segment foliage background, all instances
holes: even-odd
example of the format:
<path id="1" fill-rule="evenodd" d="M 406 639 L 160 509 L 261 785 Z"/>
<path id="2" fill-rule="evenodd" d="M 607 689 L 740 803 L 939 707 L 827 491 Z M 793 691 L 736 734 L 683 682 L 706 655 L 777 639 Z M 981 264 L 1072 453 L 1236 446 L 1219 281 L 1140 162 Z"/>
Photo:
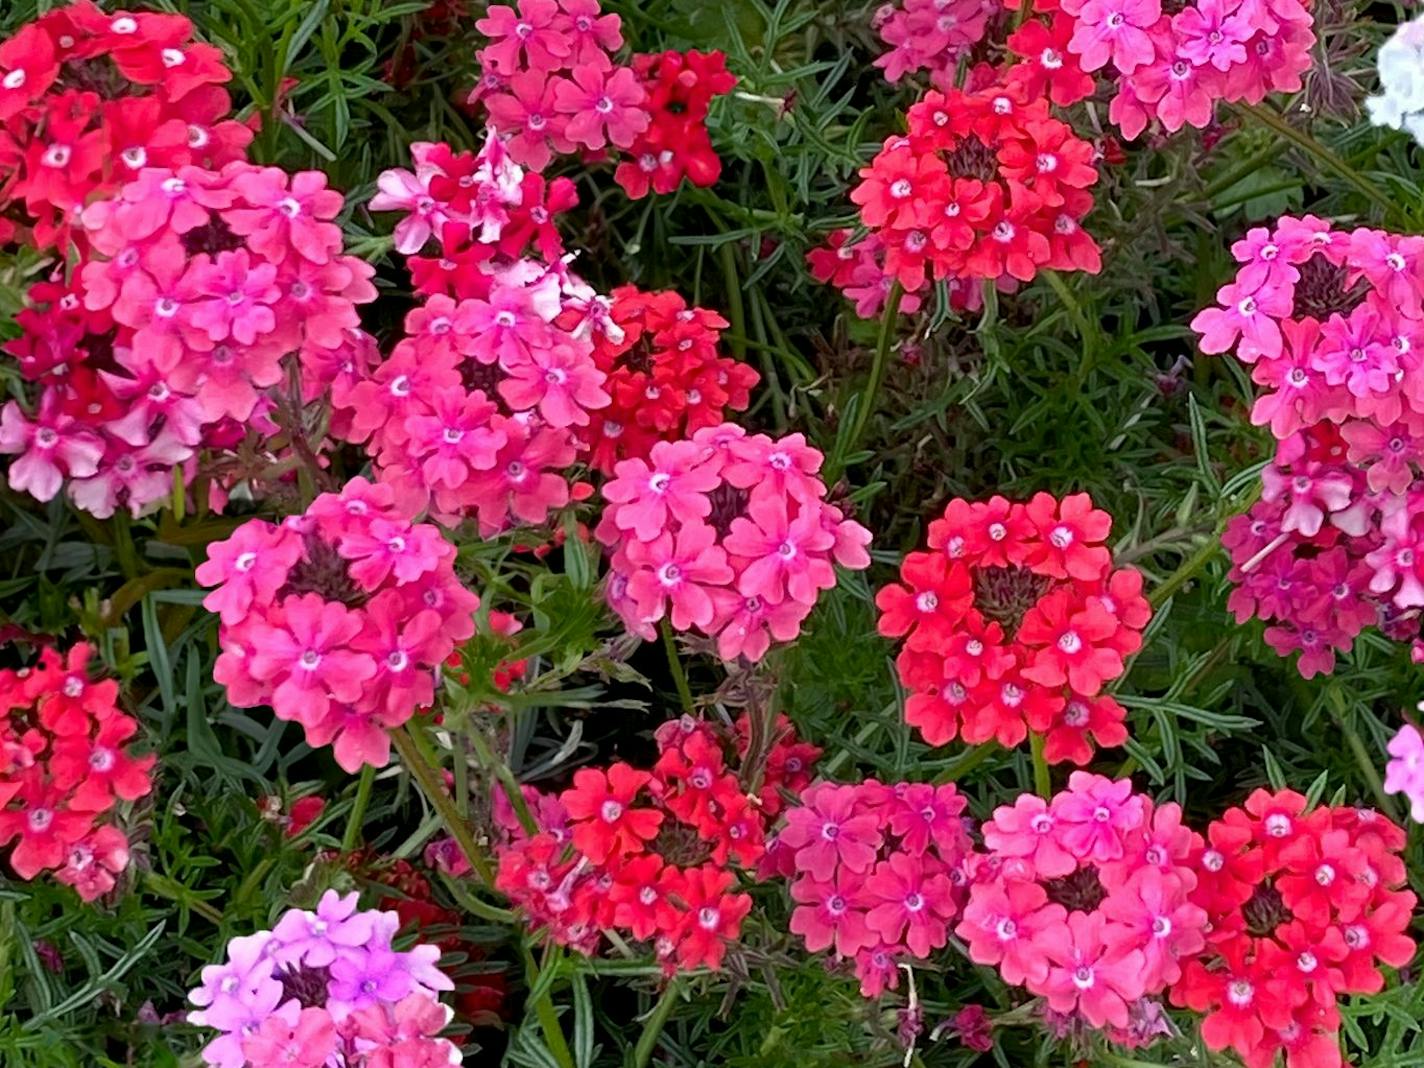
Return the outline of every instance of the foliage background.
<path id="1" fill-rule="evenodd" d="M 1403 138 L 1362 125 L 1357 107 L 1372 81 L 1371 55 L 1401 9 L 1324 0 L 1316 11 L 1323 38 L 1307 91 L 1262 116 L 1224 110 L 1219 126 L 1150 143 L 1105 171 L 1088 224 L 1106 250 L 1102 275 L 1041 279 L 967 322 L 932 308 L 913 347 L 895 350 L 864 439 L 852 452 L 846 437 L 877 344 L 877 329 L 805 273 L 803 254 L 833 228 L 854 223 L 845 191 L 913 97 L 874 70 L 873 4 L 843 0 L 609 0 L 635 50 L 724 48 L 741 86 L 716 106 L 709 126 L 727 168 L 718 186 L 630 203 L 604 168 L 571 167 L 583 201 L 569 242 L 590 282 L 674 288 L 729 317 L 728 346 L 765 375 L 750 422 L 805 431 L 826 452 L 876 539 L 876 567 L 825 596 L 806 637 L 779 664 L 784 706 L 838 777 L 959 778 L 979 816 L 1032 782 L 1026 752 L 925 748 L 903 724 L 888 644 L 874 636 L 872 594 L 948 497 L 1085 490 L 1114 514 L 1117 554 L 1146 571 L 1157 609 L 1147 644 L 1117 694 L 1131 712 L 1132 743 L 1099 761 L 1206 820 L 1263 782 L 1396 808 L 1376 794 L 1384 743 L 1420 695 L 1405 647 L 1366 636 L 1330 677 L 1306 682 L 1225 612 L 1224 558 L 1214 539 L 1226 517 L 1245 507 L 1271 443 L 1244 420 L 1251 387 L 1235 362 L 1196 355 L 1185 322 L 1229 275 L 1227 245 L 1249 225 L 1291 209 L 1416 232 L 1424 218 L 1419 151 Z M 190 568 L 227 521 L 162 518 L 99 524 L 55 502 L 43 508 L 0 487 L 0 624 L 95 639 L 162 757 L 157 792 L 141 812 L 135 891 L 102 908 L 81 909 L 66 889 L 0 880 L 0 1065 L 10 1068 L 191 1065 L 200 1037 L 172 1018 L 197 970 L 231 938 L 353 876 L 315 855 L 359 843 L 414 862 L 437 826 L 401 777 L 381 776 L 363 820 L 350 821 L 358 784 L 267 714 L 232 710 L 211 680 L 215 622 L 199 608 Z M 173 4 L 229 55 L 238 107 L 264 121 L 253 152 L 259 161 L 324 169 L 348 196 L 348 241 L 379 265 L 383 294 L 367 326 L 389 337 L 410 301 L 405 274 L 384 239 L 391 222 L 364 211 L 379 170 L 406 162 L 411 139 L 475 146 L 481 131 L 457 103 L 473 80 L 476 4 L 339 0 L 210 0 Z M 727 975 L 692 979 L 673 996 L 656 1064 L 799 1067 L 900 1064 L 893 1009 L 868 1003 L 787 937 L 780 891 L 760 887 L 746 951 Z M 589 604 L 587 560 L 570 553 L 546 575 L 502 542 L 465 545 L 461 565 L 529 617 L 552 689 L 520 704 L 503 739 L 521 774 L 547 785 L 582 759 L 646 752 L 648 731 L 679 707 L 656 648 L 633 659 L 652 682 L 603 686 L 576 666 L 612 633 Z M 546 959 L 579 1066 L 633 1063 L 640 1019 L 657 998 L 653 968 Z M 1424 1064 L 1424 996 L 1410 974 L 1395 990 L 1347 1011 L 1347 1039 L 1371 1068 Z M 506 1053 L 513 1064 L 544 1065 L 549 1055 L 523 1020 L 519 931 L 478 923 L 463 932 L 491 953 L 463 970 L 509 970 L 510 1020 L 474 1036 L 475 1064 Z M 958 960 L 920 981 L 930 1026 L 968 1002 L 1003 1003 L 992 975 Z M 923 1065 L 1064 1063 L 1062 1050 L 1018 1028 L 981 1056 L 947 1041 L 920 1046 Z M 320 793 L 331 802 L 319 823 L 293 841 L 259 814 L 258 799 Z M 0 259 L 0 317 L 11 312 L 41 263 Z M 1143 1056 L 1164 1063 L 1209 1063 L 1189 1039 Z M 9 0 L 0 11 L 0 33 L 35 14 L 36 0 Z M 1104 106 L 1072 109 L 1079 132 L 1106 133 Z M 721 672 L 695 660 L 693 689 L 711 693 Z M 1409 859 L 1418 882 L 1424 851 L 1412 833 Z"/>

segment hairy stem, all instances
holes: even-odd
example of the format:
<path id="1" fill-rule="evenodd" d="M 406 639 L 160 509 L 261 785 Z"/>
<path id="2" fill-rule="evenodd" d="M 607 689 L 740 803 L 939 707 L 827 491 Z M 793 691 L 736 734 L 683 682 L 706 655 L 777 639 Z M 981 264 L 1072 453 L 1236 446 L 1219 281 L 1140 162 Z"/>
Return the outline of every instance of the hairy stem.
<path id="1" fill-rule="evenodd" d="M 493 886 L 494 872 L 484 851 L 476 841 L 470 827 L 461 816 L 450 794 L 445 790 L 437 769 L 425 758 L 410 731 L 408 724 L 390 731 L 392 742 L 403 764 L 440 817 L 446 828 L 455 839 L 465 857 L 484 885 Z"/>

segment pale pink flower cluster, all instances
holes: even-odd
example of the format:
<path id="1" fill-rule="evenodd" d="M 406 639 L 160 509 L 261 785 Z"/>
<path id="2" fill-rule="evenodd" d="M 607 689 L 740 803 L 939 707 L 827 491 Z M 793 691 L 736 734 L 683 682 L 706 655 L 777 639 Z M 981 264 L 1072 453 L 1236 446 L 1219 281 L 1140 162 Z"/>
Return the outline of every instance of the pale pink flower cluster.
<path id="1" fill-rule="evenodd" d="M 472 237 L 481 258 L 465 265 L 457 297 L 436 292 L 406 318 L 406 333 L 389 358 L 348 389 L 340 382 L 332 395 L 348 441 L 363 443 L 374 460 L 377 480 L 393 487 L 403 508 L 414 513 L 428 508 L 439 521 L 453 524 L 468 516 L 477 517 L 481 535 L 488 538 L 516 524 L 537 524 L 572 499 L 565 471 L 577 459 L 577 432 L 590 424 L 590 413 L 611 403 L 593 353 L 599 337 L 620 338 L 622 331 L 611 319 L 609 303 L 571 273 L 557 255 L 546 262 L 526 257 L 523 238 L 512 248 L 503 242 L 526 177 L 493 136 L 476 157 L 456 158 L 442 145 L 415 145 L 416 171 L 385 172 L 373 208 L 407 210 L 395 233 L 399 250 L 420 251 L 434 234 L 455 226 Z"/>
<path id="2" fill-rule="evenodd" d="M 1410 816 L 1417 823 L 1424 823 L 1424 736 L 1414 724 L 1405 724 L 1387 745 L 1390 758 L 1387 763 L 1384 790 L 1391 794 L 1403 793 L 1410 804 Z M 1419 710 L 1424 712 L 1424 702 L 1420 703 Z"/>
<path id="3" fill-rule="evenodd" d="M 363 765 L 383 766 L 389 761 L 389 730 L 408 721 L 417 709 L 431 705 L 441 665 L 459 643 L 472 636 L 479 599 L 460 584 L 452 568 L 455 550 L 434 525 L 411 522 L 396 505 L 393 488 L 354 477 L 337 493 L 321 493 L 303 515 L 288 517 L 280 526 L 258 519 L 247 521 L 226 540 L 212 544 L 195 575 L 202 585 L 215 587 L 203 604 L 221 617 L 220 653 L 213 672 L 235 707 L 271 706 L 278 718 L 301 723 L 311 746 L 331 745 L 338 764 L 353 773 Z"/>
<path id="4" fill-rule="evenodd" d="M 990 17 L 1001 9 L 997 0 L 899 0 L 879 7 L 871 24 L 889 50 L 874 61 L 874 65 L 882 69 L 888 82 L 897 83 L 908 74 L 927 70 L 931 84 L 942 89 L 954 86 L 960 60 L 983 38 Z"/>
<path id="5" fill-rule="evenodd" d="M 463 1062 L 459 1048 L 439 1035 L 454 1015 L 437 997 L 455 985 L 437 966 L 441 953 L 434 945 L 418 944 L 403 952 L 392 947 L 401 920 L 393 911 L 358 910 L 358 895 L 327 890 L 313 911 L 289 909 L 271 929 L 230 940 L 223 962 L 202 968 L 200 985 L 188 994 L 196 1009 L 188 1014 L 188 1022 L 220 1032 L 202 1051 L 202 1060 L 214 1068 L 443 1068 Z"/>
<path id="6" fill-rule="evenodd" d="M 1143 1045 L 1170 1027 L 1154 998 L 1181 977 L 1182 962 L 1204 949 L 1207 913 L 1187 898 L 1198 880 L 1188 858 L 1200 840 L 1183 822 L 1177 804 L 1154 805 L 1150 798 L 1133 792 L 1132 783 L 1079 771 L 1071 775 L 1068 788 L 1048 800 L 1026 793 L 1011 806 L 1000 806 L 983 826 L 984 853 L 976 857 L 963 918 L 956 929 L 976 963 L 996 966 L 1005 981 L 1043 997 L 1050 1024 L 1064 1029 L 1074 1021 L 1105 1031 L 1116 1043 Z"/>
<path id="7" fill-rule="evenodd" d="M 296 173 L 233 161 L 221 170 L 144 168 L 110 199 L 84 207 L 81 219 L 91 247 L 74 289 L 50 285 L 48 311 L 62 330 L 52 338 L 33 336 L 17 353 L 25 376 L 43 384 L 33 414 L 11 400 L 0 412 L 0 452 L 19 455 L 8 471 L 11 487 L 48 501 L 67 479 L 74 504 L 102 519 L 124 506 L 136 515 L 174 490 L 174 467 L 191 465 L 200 444 L 232 444 L 249 424 L 275 429 L 270 417 L 291 375 L 301 380 L 301 401 L 313 400 L 366 356 L 370 341 L 359 329 L 357 305 L 375 299 L 371 266 L 342 252 L 343 237 L 335 218 L 344 203 L 319 171 Z M 85 341 L 74 377 L 60 375 L 80 339 Z"/>
<path id="8" fill-rule="evenodd" d="M 484 103 L 491 125 L 509 138 L 509 149 L 519 163 L 541 171 L 556 154 L 631 147 L 651 123 L 645 86 L 631 67 L 613 62 L 613 55 L 623 44 L 620 16 L 602 13 L 597 0 L 518 0 L 517 6 L 491 5 L 475 27 L 490 40 L 476 55 L 482 71 L 481 81 L 470 95 L 469 103 Z"/>
<path id="9" fill-rule="evenodd" d="M 899 985 L 900 962 L 925 959 L 948 943 L 949 933 L 964 904 L 972 845 L 963 815 L 967 803 L 953 785 L 898 783 L 891 785 L 868 779 L 857 785 L 821 783 L 804 790 L 798 805 L 788 810 L 785 827 L 770 846 L 761 873 L 787 876 L 795 903 L 789 929 L 802 937 L 808 951 L 830 950 L 835 959 L 853 961 L 863 997 L 873 997 Z"/>
<path id="10" fill-rule="evenodd" d="M 1262 500 L 1229 527 L 1224 541 L 1234 557 L 1232 606 L 1241 621 L 1254 616 L 1270 622 L 1265 638 L 1283 656 L 1299 650 L 1302 675 L 1333 670 L 1336 651 L 1347 650 L 1362 629 L 1376 622 L 1393 638 L 1417 636 L 1419 608 L 1424 607 L 1424 561 L 1415 558 L 1424 541 L 1417 515 L 1424 492 L 1418 477 L 1424 429 L 1424 238 L 1361 228 L 1342 232 L 1323 219 L 1308 216 L 1250 230 L 1231 250 L 1241 266 L 1235 279 L 1218 292 L 1219 305 L 1199 312 L 1192 324 L 1206 353 L 1231 353 L 1247 365 L 1262 389 L 1250 416 L 1280 439 L 1275 462 L 1263 472 Z"/>
<path id="11" fill-rule="evenodd" d="M 798 433 L 775 439 L 727 423 L 698 430 L 688 440 L 656 442 L 647 458 L 621 460 L 602 492 L 607 504 L 594 534 L 610 553 L 607 601 L 632 632 L 651 640 L 655 624 L 666 617 L 676 631 L 698 631 L 716 640 L 717 653 L 725 660 L 760 660 L 772 642 L 794 640 L 821 592 L 836 585 L 834 563 L 857 570 L 868 567 L 870 532 L 824 499 L 828 490 L 818 474 L 824 457 Z"/>
<path id="12" fill-rule="evenodd" d="M 1169 133 L 1188 125 L 1203 129 L 1211 122 L 1217 101 L 1259 103 L 1271 92 L 1299 92 L 1315 39 L 1311 9 L 1299 0 L 1198 0 L 1169 15 L 1160 0 L 1062 0 L 1061 10 L 1074 20 L 1067 50 L 1078 57 L 1083 72 L 1111 69 L 1119 75 L 1117 93 L 1110 105 L 1109 116 L 1129 140 L 1137 137 L 1155 118 Z"/>

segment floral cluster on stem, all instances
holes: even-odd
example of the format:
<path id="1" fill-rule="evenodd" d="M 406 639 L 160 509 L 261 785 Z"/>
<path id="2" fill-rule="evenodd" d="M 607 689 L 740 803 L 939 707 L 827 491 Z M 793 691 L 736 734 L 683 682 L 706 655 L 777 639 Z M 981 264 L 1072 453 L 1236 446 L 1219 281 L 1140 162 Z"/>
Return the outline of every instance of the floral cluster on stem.
<path id="1" fill-rule="evenodd" d="M 453 570 L 454 547 L 433 524 L 410 522 L 389 486 L 354 477 L 337 493 L 321 493 L 304 513 L 274 524 L 260 518 L 247 521 L 226 540 L 212 544 L 195 575 L 200 583 L 214 588 L 203 604 L 221 619 L 215 677 L 235 707 L 270 706 L 280 719 L 301 723 L 312 747 L 331 745 L 338 764 L 351 773 L 366 765 L 381 767 L 389 761 L 389 730 L 407 722 L 418 708 L 430 707 L 443 663 L 459 643 L 473 636 L 479 599 L 461 585 Z"/>
<path id="2" fill-rule="evenodd" d="M 1424 599 L 1424 558 L 1415 559 L 1424 531 L 1416 517 L 1424 484 L 1417 478 L 1424 439 L 1424 239 L 1365 228 L 1341 231 L 1319 217 L 1286 217 L 1272 227 L 1255 227 L 1231 247 L 1240 269 L 1192 323 L 1204 353 L 1230 353 L 1250 368 L 1253 381 L 1263 388 L 1251 407 L 1252 423 L 1268 427 L 1279 441 L 1274 462 L 1263 471 L 1261 500 L 1230 524 L 1223 539 L 1233 558 L 1231 604 L 1239 620 L 1259 618 L 1267 621 L 1266 639 L 1282 657 L 1299 651 L 1298 667 L 1305 677 L 1333 670 L 1336 652 L 1347 651 L 1363 628 L 1377 623 L 1391 638 L 1417 638 Z"/>
<path id="3" fill-rule="evenodd" d="M 1110 747 L 1126 741 L 1125 711 L 1103 688 L 1125 672 L 1125 659 L 1137 651 L 1151 610 L 1142 593 L 1142 574 L 1133 568 L 1114 569 L 1105 543 L 1112 520 L 1082 493 L 1059 500 L 1041 492 L 1024 504 L 996 496 L 987 501 L 953 500 L 929 529 L 928 550 L 909 553 L 901 566 L 901 583 L 888 585 L 877 593 L 880 634 L 905 640 L 896 662 L 901 683 L 910 691 L 905 717 L 932 746 L 960 738 L 973 745 L 993 740 L 1010 747 L 1020 744 L 1030 731 L 1044 736 L 1047 761 L 1086 764 L 1096 744 Z"/>
<path id="4" fill-rule="evenodd" d="M 729 944 L 736 940 L 752 904 L 750 896 L 736 890 L 736 870 L 753 870 L 764 857 L 767 828 L 783 808 L 782 794 L 804 790 L 820 750 L 795 739 L 786 720 L 779 718 L 768 754 L 754 765 L 748 760 L 750 731 L 722 732 L 709 723 L 686 716 L 662 725 L 655 735 L 660 757 L 649 771 L 622 763 L 576 771 L 572 786 L 555 797 L 527 787 L 514 806 L 495 810 L 508 835 L 500 846 L 497 886 L 555 941 L 591 955 L 599 949 L 606 931 L 649 944 L 666 971 L 721 966 Z"/>
<path id="5" fill-rule="evenodd" d="M 697 631 L 715 640 L 718 654 L 723 660 L 761 660 L 772 643 L 794 640 L 821 592 L 836 584 L 835 564 L 858 570 L 868 566 L 870 533 L 825 498 L 828 490 L 818 474 L 824 457 L 797 433 L 776 440 L 729 423 L 704 427 L 685 440 L 656 442 L 647 457 L 619 461 L 601 492 L 606 504 L 594 536 L 608 550 L 610 566 L 606 587 L 607 601 L 632 632 L 650 640 L 664 618 L 678 632 Z"/>
<path id="6" fill-rule="evenodd" d="M 1050 1027 L 1063 1032 L 1081 1024 L 1127 1046 L 1145 1045 L 1171 1029 L 1156 997 L 1181 978 L 1183 964 L 1203 949 L 1208 913 L 1190 898 L 1198 880 L 1189 860 L 1196 835 L 1182 824 L 1181 808 L 1173 803 L 1159 805 L 1133 791 L 1131 781 L 1073 772 L 1068 787 L 1048 800 L 1026 793 L 1011 806 L 1000 806 L 982 828 L 984 852 L 976 855 L 962 922 L 956 928 L 974 962 L 996 966 L 1004 980 L 1040 996 Z"/>
<path id="7" fill-rule="evenodd" d="M 871 24 L 888 49 L 873 62 L 891 83 L 897 83 L 907 75 L 924 71 L 934 88 L 948 89 L 954 86 L 960 62 L 984 36 L 990 20 L 1001 10 L 996 0 L 894 0 L 877 8 Z"/>
<path id="8" fill-rule="evenodd" d="M 219 166 L 242 157 L 253 133 L 247 126 L 227 118 L 232 106 L 224 85 L 232 78 L 217 47 L 192 40 L 193 25 L 185 16 L 156 12 L 102 11 L 89 0 L 81 0 L 43 13 L 0 44 L 0 245 L 19 238 L 43 250 L 85 240 L 75 224 L 82 209 L 93 200 L 109 197 L 148 167 Z M 23 230 L 14 223 L 10 206 L 19 207 Z"/>
<path id="9" fill-rule="evenodd" d="M 786 876 L 795 905 L 789 929 L 802 938 L 809 952 L 830 950 L 834 959 L 852 962 L 863 996 L 872 997 L 899 985 L 901 962 L 926 959 L 944 946 L 965 902 L 966 865 L 972 846 L 963 815 L 967 803 L 954 786 L 907 783 L 888 785 L 869 778 L 855 786 L 822 782 L 805 789 L 770 848 L 762 873 Z"/>
<path id="10" fill-rule="evenodd" d="M 22 879 L 31 880 L 48 871 L 89 902 L 112 890 L 129 864 L 130 850 L 126 835 L 111 819 L 120 803 L 136 801 L 151 792 L 155 755 L 137 755 L 132 748 L 140 724 L 119 708 L 117 681 L 90 677 L 91 647 L 82 641 L 61 654 L 47 647 L 36 665 L 18 670 L 0 670 L 0 848 L 14 842 L 8 865 Z"/>
<path id="11" fill-rule="evenodd" d="M 1416 899 L 1405 887 L 1404 832 L 1374 810 L 1326 806 L 1308 808 L 1305 797 L 1293 791 L 1259 791 L 1212 823 L 1189 860 L 1198 875 L 1191 901 L 1205 911 L 1209 925 L 1205 952 L 1187 964 L 1171 992 L 1172 1002 L 1204 1015 L 1201 1036 L 1212 1050 L 1233 1049 L 1250 1068 L 1271 1068 L 1283 1053 L 1287 1068 L 1340 1068 L 1340 997 L 1380 992 L 1385 982 L 1379 966 L 1401 967 L 1414 957 L 1415 943 L 1407 933 Z"/>
<path id="12" fill-rule="evenodd" d="M 603 13 L 597 0 L 518 0 L 517 6 L 493 4 L 475 26 L 489 41 L 476 54 L 482 75 L 468 102 L 483 107 L 490 125 L 504 137 L 516 162 L 542 172 L 556 155 L 618 153 L 622 158 L 614 177 L 632 199 L 675 190 L 685 178 L 697 186 L 712 186 L 720 175 L 721 162 L 712 147 L 705 124 L 712 98 L 730 92 L 737 81 L 726 69 L 723 53 L 675 52 L 633 55 L 626 63 L 615 58 L 624 43 L 619 15 Z"/>
<path id="13" fill-rule="evenodd" d="M 451 1010 L 437 999 L 454 984 L 437 966 L 441 953 L 435 946 L 418 944 L 402 952 L 391 945 L 401 921 L 394 912 L 359 909 L 357 893 L 344 896 L 328 889 L 314 910 L 291 909 L 282 914 L 272 929 L 230 940 L 222 963 L 202 968 L 201 985 L 190 992 L 188 1022 L 220 1033 L 202 1049 L 203 1061 L 214 1068 L 441 1068 L 462 1063 L 459 1049 L 439 1034 L 451 1020 Z"/>

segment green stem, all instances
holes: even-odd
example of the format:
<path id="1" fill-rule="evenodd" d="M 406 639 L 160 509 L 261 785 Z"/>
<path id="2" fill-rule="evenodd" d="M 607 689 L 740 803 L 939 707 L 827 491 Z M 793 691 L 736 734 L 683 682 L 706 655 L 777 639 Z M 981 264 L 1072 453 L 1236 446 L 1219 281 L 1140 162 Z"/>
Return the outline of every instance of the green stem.
<path id="1" fill-rule="evenodd" d="M 507 762 L 496 756 L 483 734 L 476 726 L 469 734 L 477 759 L 485 770 L 493 774 L 500 783 L 524 831 L 531 836 L 539 833 L 540 828 L 529 808 L 519 784 Z"/>
<path id="2" fill-rule="evenodd" d="M 1073 322 L 1080 339 L 1086 345 L 1090 338 L 1090 326 L 1076 298 L 1063 278 L 1058 272 L 1051 270 L 1044 270 L 1039 273 L 1055 292 Z"/>
<path id="3" fill-rule="evenodd" d="M 977 745 L 940 772 L 932 779 L 935 785 L 956 782 L 980 764 L 996 750 L 997 744 L 991 741 Z"/>
<path id="4" fill-rule="evenodd" d="M 422 792 L 440 816 L 447 829 L 455 839 L 473 869 L 486 886 L 493 886 L 494 872 L 483 850 L 476 841 L 470 828 L 461 816 L 452 798 L 445 789 L 436 768 L 425 759 L 407 725 L 391 731 L 392 742 L 404 766 L 416 781 Z"/>
<path id="5" fill-rule="evenodd" d="M 371 796 L 376 768 L 371 765 L 363 765 L 359 779 L 356 795 L 352 810 L 349 814 L 342 840 L 342 853 L 348 854 L 354 851 L 360 839 L 362 826 Z"/>
<path id="6" fill-rule="evenodd" d="M 1198 574 L 1221 549 L 1219 537 L 1213 534 L 1170 575 L 1154 588 L 1148 595 L 1149 604 L 1156 610 Z"/>
<path id="7" fill-rule="evenodd" d="M 882 315 L 876 349 L 869 379 L 861 395 L 850 432 L 845 441 L 845 446 L 840 455 L 840 467 L 844 467 L 847 458 L 854 453 L 859 444 L 876 403 L 877 396 L 884 377 L 904 290 L 897 280 L 888 295 L 885 308 Z"/>
<path id="8" fill-rule="evenodd" d="M 1332 684 L 1327 691 L 1327 705 L 1336 724 L 1342 732 L 1358 766 L 1376 800 L 1380 811 L 1396 822 L 1401 820 L 1393 798 L 1386 794 L 1375 761 L 1354 727 L 1353 719 L 1348 710 L 1344 694 L 1337 684 Z"/>
<path id="9" fill-rule="evenodd" d="M 730 240 L 719 247 L 718 253 L 725 284 L 729 319 L 732 327 L 731 347 L 739 360 L 746 360 L 746 345 L 737 341 L 736 337 L 746 338 L 747 334 L 745 312 L 741 291 L 740 276 L 736 261 L 734 243 Z"/>
<path id="10" fill-rule="evenodd" d="M 680 993 L 677 981 L 673 979 L 666 987 L 646 1020 L 637 1044 L 627 1061 L 627 1068 L 645 1068 L 649 1064 L 658 1041 Z"/>
<path id="11" fill-rule="evenodd" d="M 694 712 L 694 700 L 679 656 L 670 622 L 665 616 L 660 624 L 660 628 L 670 670 L 673 676 L 684 712 L 690 715 Z"/>
<path id="12" fill-rule="evenodd" d="M 1337 155 L 1311 135 L 1292 126 L 1283 117 L 1267 107 L 1242 103 L 1227 105 L 1239 114 L 1255 119 L 1312 156 L 1323 166 L 1351 185 L 1362 195 L 1382 210 L 1386 218 L 1392 218 L 1406 225 L 1408 221 L 1399 210 L 1396 204 Z"/>
<path id="13" fill-rule="evenodd" d="M 548 1049 L 560 1068 L 574 1068 L 574 1060 L 569 1048 L 548 990 L 533 1000 L 533 1006 Z M 528 987 L 532 990 L 538 986 L 540 969 L 526 943 L 521 942 Z"/>
<path id="14" fill-rule="evenodd" d="M 216 925 L 221 925 L 224 919 L 222 912 L 202 899 L 195 897 L 189 887 L 151 871 L 143 874 L 142 883 L 146 890 L 186 908 L 190 909 Z"/>
<path id="15" fill-rule="evenodd" d="M 1045 741 L 1044 736 L 1040 733 L 1030 731 L 1030 740 L 1035 792 L 1045 799 L 1052 798 L 1052 783 L 1050 771 L 1044 755 Z"/>

